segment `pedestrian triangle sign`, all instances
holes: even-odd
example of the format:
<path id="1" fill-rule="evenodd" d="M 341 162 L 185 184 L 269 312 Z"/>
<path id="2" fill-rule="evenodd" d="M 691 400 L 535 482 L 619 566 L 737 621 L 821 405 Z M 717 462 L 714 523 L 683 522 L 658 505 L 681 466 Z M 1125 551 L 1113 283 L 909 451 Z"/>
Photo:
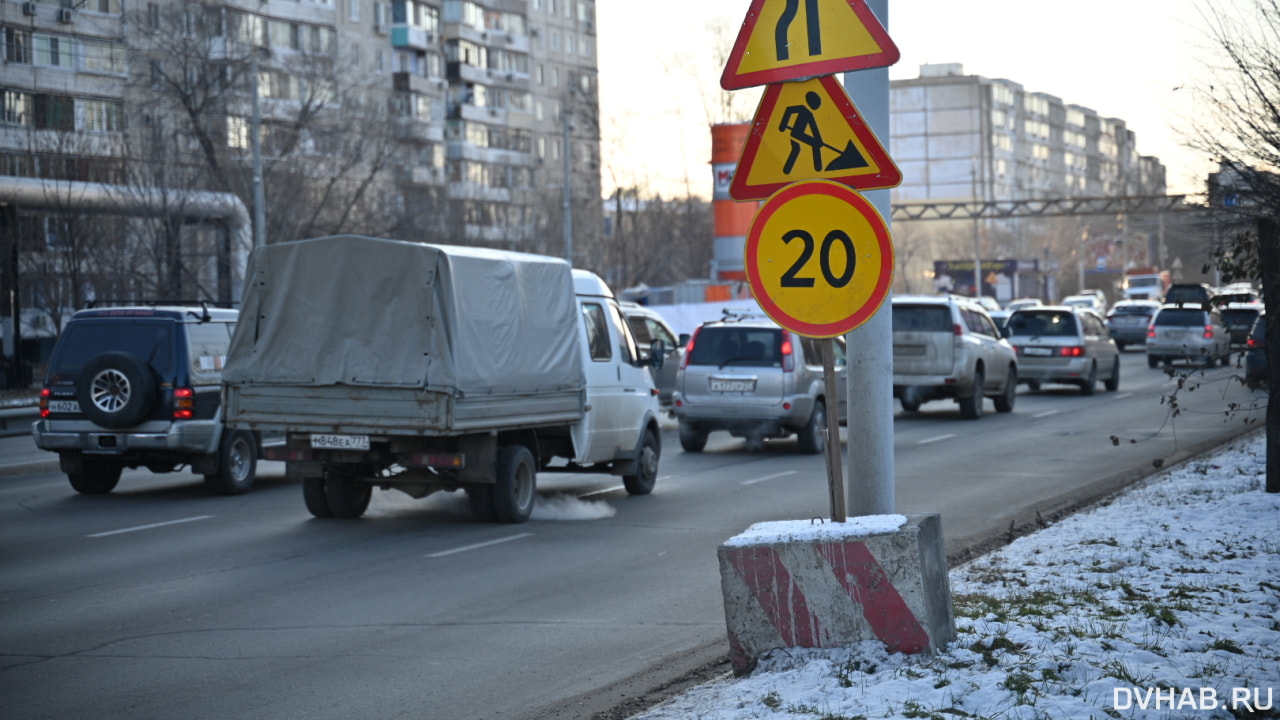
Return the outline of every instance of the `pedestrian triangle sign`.
<path id="1" fill-rule="evenodd" d="M 860 190 L 892 188 L 902 183 L 902 174 L 871 129 L 864 121 L 840 83 L 831 75 L 800 82 L 775 83 L 767 87 L 760 102 L 729 190 L 730 197 L 738 201 L 766 199 L 789 183 L 807 180 L 832 180 Z"/>
<path id="2" fill-rule="evenodd" d="M 884 28 L 864 0 L 753 0 L 722 74 L 721 87 L 727 91 L 773 83 L 891 65 L 898 61 L 900 53 Z"/>

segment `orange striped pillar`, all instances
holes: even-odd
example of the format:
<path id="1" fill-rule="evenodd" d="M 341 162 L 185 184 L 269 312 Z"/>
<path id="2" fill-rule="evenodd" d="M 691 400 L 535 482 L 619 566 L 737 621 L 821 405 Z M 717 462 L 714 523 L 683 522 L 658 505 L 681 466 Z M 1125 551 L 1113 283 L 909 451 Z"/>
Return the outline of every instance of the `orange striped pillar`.
<path id="1" fill-rule="evenodd" d="M 711 126 L 712 142 L 712 155 L 711 162 L 714 179 L 714 188 L 712 201 L 714 245 L 711 281 L 745 281 L 744 245 L 750 224 L 760 205 L 757 201 L 737 203 L 728 194 L 740 155 L 751 127 L 751 123 L 715 125 Z"/>

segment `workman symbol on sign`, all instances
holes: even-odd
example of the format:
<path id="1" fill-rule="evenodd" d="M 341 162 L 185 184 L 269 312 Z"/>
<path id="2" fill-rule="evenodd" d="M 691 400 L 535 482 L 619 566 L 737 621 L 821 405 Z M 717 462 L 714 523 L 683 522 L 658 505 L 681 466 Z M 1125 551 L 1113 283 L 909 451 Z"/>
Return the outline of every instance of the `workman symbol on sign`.
<path id="1" fill-rule="evenodd" d="M 805 104 L 788 106 L 784 111 L 778 130 L 782 132 L 790 132 L 791 149 L 783 168 L 783 173 L 787 175 L 791 174 L 802 151 L 802 145 L 807 145 L 811 149 L 814 172 L 845 170 L 868 167 L 868 163 L 856 147 L 852 141 L 848 141 L 844 150 L 835 147 L 824 142 L 813 111 L 817 110 L 822 104 L 820 95 L 816 92 L 810 91 L 805 94 Z M 824 164 L 823 149 L 832 150 L 839 154 L 828 163 Z"/>

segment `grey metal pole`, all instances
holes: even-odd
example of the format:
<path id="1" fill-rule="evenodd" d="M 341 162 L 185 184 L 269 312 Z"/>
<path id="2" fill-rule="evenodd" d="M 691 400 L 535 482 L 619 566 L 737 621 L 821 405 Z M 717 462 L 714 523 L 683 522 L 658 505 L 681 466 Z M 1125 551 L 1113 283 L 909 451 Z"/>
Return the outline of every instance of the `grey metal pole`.
<path id="1" fill-rule="evenodd" d="M 877 313 L 864 324 L 847 335 L 848 363 L 848 446 L 847 505 L 851 516 L 892 514 L 895 510 L 895 477 L 892 378 L 892 314 L 890 293 Z M 868 125 L 885 146 L 889 146 L 889 84 L 887 67 L 844 74 L 844 84 Z M 863 193 L 889 224 L 891 215 L 890 190 L 876 190 Z M 868 5 L 888 30 L 888 0 L 869 0 Z"/>
<path id="2" fill-rule="evenodd" d="M 263 184 L 263 171 L 260 134 L 261 122 L 258 79 L 259 71 L 259 49 L 255 46 L 251 51 L 251 123 L 250 134 L 252 161 L 253 221 L 253 247 L 262 247 L 265 243 L 265 198 Z"/>
<path id="3" fill-rule="evenodd" d="M 563 159 L 563 192 L 562 221 L 564 232 L 565 257 L 572 267 L 574 262 L 573 255 L 572 204 L 570 134 L 570 123 L 567 109 L 562 113 L 563 135 L 562 155 Z"/>

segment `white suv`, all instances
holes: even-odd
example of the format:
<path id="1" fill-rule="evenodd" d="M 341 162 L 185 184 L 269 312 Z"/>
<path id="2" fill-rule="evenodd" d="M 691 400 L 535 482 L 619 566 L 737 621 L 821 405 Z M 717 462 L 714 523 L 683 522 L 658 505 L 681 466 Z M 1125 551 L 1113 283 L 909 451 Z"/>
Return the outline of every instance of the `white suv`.
<path id="1" fill-rule="evenodd" d="M 959 404 L 961 416 L 966 419 L 976 419 L 982 416 L 984 397 L 992 397 L 997 412 L 1011 412 L 1014 406 L 1018 379 L 1016 354 L 985 310 L 971 299 L 954 296 L 895 296 L 892 300 L 893 335 L 893 392 L 907 412 L 917 411 L 923 402 L 936 399 L 953 399 Z"/>

